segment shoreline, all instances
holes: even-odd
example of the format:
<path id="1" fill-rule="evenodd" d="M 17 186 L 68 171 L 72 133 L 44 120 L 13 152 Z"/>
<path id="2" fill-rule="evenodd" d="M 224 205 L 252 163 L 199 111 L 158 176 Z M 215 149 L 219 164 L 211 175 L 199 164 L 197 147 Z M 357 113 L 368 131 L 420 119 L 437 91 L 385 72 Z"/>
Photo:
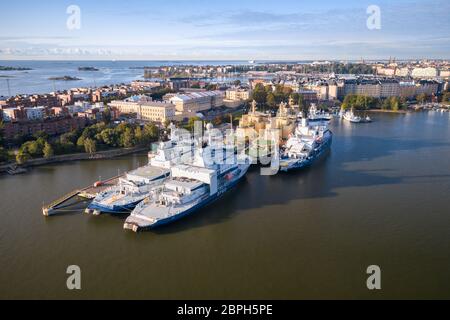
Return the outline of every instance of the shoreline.
<path id="1" fill-rule="evenodd" d="M 137 147 L 135 148 L 126 148 L 111 150 L 96 152 L 95 154 L 81 153 L 72 154 L 55 156 L 51 158 L 45 159 L 47 158 L 32 159 L 21 165 L 14 163 L 5 164 L 0 166 L 0 174 L 7 174 L 7 171 L 12 167 L 17 166 L 17 168 L 22 168 L 26 169 L 45 165 L 50 164 L 56 164 L 68 162 L 87 160 L 96 160 L 109 159 L 121 156 L 132 154 L 143 151 L 147 151 L 150 149 L 147 147 Z"/>
<path id="2" fill-rule="evenodd" d="M 399 110 L 397 111 L 391 110 L 375 109 L 371 109 L 366 111 L 366 112 L 379 113 L 387 113 L 402 114 L 406 114 L 412 111 L 403 110 Z"/>

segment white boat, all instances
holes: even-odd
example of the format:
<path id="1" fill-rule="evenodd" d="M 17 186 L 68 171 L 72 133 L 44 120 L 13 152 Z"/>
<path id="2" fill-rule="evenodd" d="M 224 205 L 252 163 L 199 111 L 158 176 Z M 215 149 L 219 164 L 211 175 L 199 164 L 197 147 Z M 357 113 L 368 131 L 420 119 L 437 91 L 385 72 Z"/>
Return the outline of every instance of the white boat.
<path id="1" fill-rule="evenodd" d="M 286 145 L 282 148 L 280 158 L 280 171 L 288 171 L 296 169 L 301 169 L 310 166 L 328 152 L 331 147 L 333 136 L 332 132 L 328 129 L 326 125 L 316 125 L 309 123 L 307 119 L 303 119 L 301 124 L 299 124 L 291 138 L 287 141 Z"/>
<path id="2" fill-rule="evenodd" d="M 343 118 L 348 121 L 354 123 L 360 123 L 364 120 L 361 117 L 354 114 L 353 110 L 349 111 L 348 111 L 343 114 Z"/>
<path id="3" fill-rule="evenodd" d="M 320 122 L 326 121 L 330 121 L 333 119 L 333 115 L 331 113 L 325 112 L 322 110 L 320 111 L 318 110 L 316 105 L 315 104 L 311 104 L 311 106 L 309 110 L 309 114 L 308 117 L 309 121 L 322 121 Z"/>

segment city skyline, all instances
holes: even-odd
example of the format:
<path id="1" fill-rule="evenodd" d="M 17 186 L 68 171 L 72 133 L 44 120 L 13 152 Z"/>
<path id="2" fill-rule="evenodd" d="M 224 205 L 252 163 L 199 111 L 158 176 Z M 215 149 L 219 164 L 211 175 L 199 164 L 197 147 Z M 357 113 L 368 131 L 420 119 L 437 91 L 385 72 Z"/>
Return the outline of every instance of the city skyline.
<path id="1" fill-rule="evenodd" d="M 388 59 L 393 56 L 398 59 L 449 58 L 450 46 L 450 25 L 447 20 L 450 3 L 441 0 L 419 1 L 398 1 L 394 4 L 388 1 L 344 1 L 337 4 L 329 0 L 318 3 L 307 1 L 286 1 L 281 4 L 275 1 L 228 1 L 224 3 L 212 3 L 200 0 L 190 2 L 174 1 L 167 3 L 158 0 L 150 2 L 139 0 L 124 4 L 118 1 L 99 2 L 79 1 L 62 1 L 40 4 L 30 1 L 21 0 L 5 5 L 7 14 L 0 22 L 0 28 L 4 31 L 0 37 L 0 60 L 224 60 L 305 60 L 328 59 L 354 60 L 365 59 Z M 366 24 L 368 19 L 367 8 L 376 4 L 381 10 L 381 29 L 369 30 Z M 78 6 L 81 11 L 80 28 L 69 29 L 66 24 L 71 15 L 66 9 L 72 5 Z"/>

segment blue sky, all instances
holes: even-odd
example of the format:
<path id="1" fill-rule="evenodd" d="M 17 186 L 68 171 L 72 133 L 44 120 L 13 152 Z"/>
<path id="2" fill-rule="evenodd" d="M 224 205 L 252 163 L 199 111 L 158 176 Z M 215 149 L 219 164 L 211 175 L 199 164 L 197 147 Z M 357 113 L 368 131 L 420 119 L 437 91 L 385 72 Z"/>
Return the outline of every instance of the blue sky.
<path id="1" fill-rule="evenodd" d="M 110 0 L 46 0 L 38 1 L 26 0 L 2 1 L 2 17 L 0 21 L 0 59 L 71 59 L 172 60 L 195 59 L 272 60 L 329 59 L 387 59 L 391 56 L 399 58 L 450 58 L 450 0 L 351 1 L 253 0 L 191 0 L 187 1 L 179 0 L 130 0 L 126 1 Z M 378 5 L 381 10 L 381 30 L 369 30 L 366 26 L 368 15 L 365 11 L 369 5 Z M 69 15 L 65 12 L 69 5 L 77 5 L 81 10 L 81 30 L 70 30 L 65 26 Z"/>

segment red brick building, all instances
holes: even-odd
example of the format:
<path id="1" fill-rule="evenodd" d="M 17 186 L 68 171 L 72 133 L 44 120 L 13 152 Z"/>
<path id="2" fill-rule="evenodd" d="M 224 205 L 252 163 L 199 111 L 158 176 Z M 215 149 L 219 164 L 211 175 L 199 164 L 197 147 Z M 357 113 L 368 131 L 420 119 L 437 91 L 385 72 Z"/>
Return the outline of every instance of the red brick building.
<path id="1" fill-rule="evenodd" d="M 24 135 L 31 135 L 35 134 L 39 132 L 44 132 L 51 136 L 54 135 L 64 134 L 73 130 L 84 128 L 88 123 L 88 119 L 81 117 L 66 117 L 62 118 L 54 118 L 48 119 L 41 121 L 28 121 L 8 122 L 4 123 L 4 133 L 6 139 L 13 139 L 17 136 Z"/>

